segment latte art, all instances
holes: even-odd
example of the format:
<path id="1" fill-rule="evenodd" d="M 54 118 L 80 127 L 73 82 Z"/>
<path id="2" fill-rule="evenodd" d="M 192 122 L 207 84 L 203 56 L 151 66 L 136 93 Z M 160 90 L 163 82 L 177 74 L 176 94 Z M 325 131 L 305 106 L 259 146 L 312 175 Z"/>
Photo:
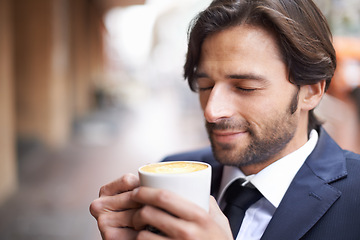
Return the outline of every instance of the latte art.
<path id="1" fill-rule="evenodd" d="M 209 167 L 205 164 L 192 162 L 181 161 L 177 162 L 172 162 L 166 163 L 168 162 L 156 163 L 147 165 L 139 169 L 142 171 L 151 173 L 168 174 L 174 174 L 189 173 L 199 171 L 207 168 Z"/>

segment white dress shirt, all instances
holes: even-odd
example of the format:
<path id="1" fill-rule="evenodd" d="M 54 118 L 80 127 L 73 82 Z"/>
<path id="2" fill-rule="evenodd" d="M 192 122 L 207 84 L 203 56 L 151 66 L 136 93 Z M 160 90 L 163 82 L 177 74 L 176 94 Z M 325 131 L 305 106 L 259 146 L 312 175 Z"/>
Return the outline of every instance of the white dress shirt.
<path id="1" fill-rule="evenodd" d="M 220 188 L 219 203 L 220 207 L 224 208 L 224 202 L 222 201 L 223 195 L 228 186 L 234 181 L 239 178 L 242 178 L 246 180 L 244 184 L 250 182 L 265 196 L 254 204 L 246 211 L 244 219 L 238 234 L 236 240 L 259 240 L 263 234 L 273 215 L 276 209 L 279 205 L 289 186 L 298 171 L 316 146 L 318 139 L 318 133 L 314 130 L 312 130 L 308 142 L 304 144 L 301 148 L 278 160 L 265 168 L 258 173 L 253 175 L 245 176 L 240 169 L 235 167 L 225 166 L 223 171 L 223 175 Z"/>

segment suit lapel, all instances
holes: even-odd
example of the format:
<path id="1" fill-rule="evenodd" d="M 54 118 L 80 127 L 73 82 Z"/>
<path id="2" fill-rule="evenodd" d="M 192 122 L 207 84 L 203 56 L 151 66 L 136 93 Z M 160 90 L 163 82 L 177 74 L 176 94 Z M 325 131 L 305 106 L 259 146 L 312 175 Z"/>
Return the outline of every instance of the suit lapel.
<path id="1" fill-rule="evenodd" d="M 323 181 L 312 174 L 309 168 L 306 165 L 297 176 L 296 180 L 294 180 L 275 213 L 266 230 L 262 238 L 263 239 L 300 239 L 324 214 L 339 197 L 341 193 L 323 182 Z M 301 181 L 302 177 L 306 177 L 307 181 Z"/>
<path id="2" fill-rule="evenodd" d="M 308 158 L 295 177 L 270 222 L 261 239 L 299 239 L 314 226 L 319 219 L 323 216 L 332 205 L 341 195 L 340 191 L 329 185 L 329 183 L 340 179 L 346 176 L 346 171 L 345 162 L 342 150 L 338 146 L 327 134 L 323 129 L 321 129 L 320 136 L 318 143 L 312 154 Z"/>

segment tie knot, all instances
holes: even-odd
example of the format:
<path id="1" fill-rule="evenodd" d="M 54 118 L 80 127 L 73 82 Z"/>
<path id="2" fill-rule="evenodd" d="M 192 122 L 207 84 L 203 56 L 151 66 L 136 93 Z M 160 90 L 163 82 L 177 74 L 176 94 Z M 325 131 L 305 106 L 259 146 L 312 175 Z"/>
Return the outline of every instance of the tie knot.
<path id="1" fill-rule="evenodd" d="M 227 204 L 231 204 L 236 206 L 244 210 L 244 211 L 257 201 L 262 197 L 262 194 L 254 187 L 246 186 L 242 186 L 242 185 L 244 181 L 243 179 L 239 179 L 235 181 L 234 181 L 225 192 L 224 199 Z"/>

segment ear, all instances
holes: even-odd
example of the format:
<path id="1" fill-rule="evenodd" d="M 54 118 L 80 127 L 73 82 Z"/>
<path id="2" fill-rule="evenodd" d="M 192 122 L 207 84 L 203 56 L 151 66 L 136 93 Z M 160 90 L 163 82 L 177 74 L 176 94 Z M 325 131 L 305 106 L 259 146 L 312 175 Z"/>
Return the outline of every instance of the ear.
<path id="1" fill-rule="evenodd" d="M 320 102 L 325 92 L 326 81 L 324 80 L 312 85 L 305 85 L 301 86 L 299 104 L 302 110 L 309 111 L 315 108 Z"/>

